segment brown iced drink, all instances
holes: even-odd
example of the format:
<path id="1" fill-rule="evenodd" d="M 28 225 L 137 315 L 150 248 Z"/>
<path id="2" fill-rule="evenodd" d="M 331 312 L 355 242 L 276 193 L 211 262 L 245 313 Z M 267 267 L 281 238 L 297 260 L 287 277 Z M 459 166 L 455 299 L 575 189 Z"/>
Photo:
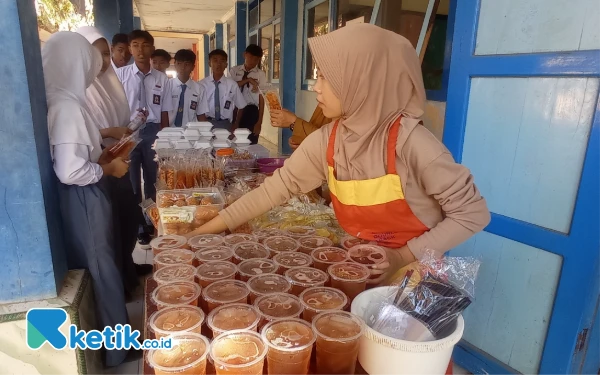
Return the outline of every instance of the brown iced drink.
<path id="1" fill-rule="evenodd" d="M 285 319 L 275 321 L 266 325 L 262 331 L 262 337 L 269 347 L 267 356 L 268 374 L 289 375 L 307 375 L 309 368 L 313 345 L 316 339 L 313 329 L 311 324 L 299 319 Z"/>
<path id="2" fill-rule="evenodd" d="M 196 269 L 191 265 L 187 265 L 184 264 L 180 265 L 175 265 L 164 267 L 155 272 L 153 276 L 158 285 L 174 282 L 181 281 L 185 281 L 194 282 L 195 273 Z"/>
<path id="3" fill-rule="evenodd" d="M 277 273 L 283 275 L 288 269 L 296 267 L 308 267 L 312 265 L 312 257 L 306 254 L 298 252 L 285 252 L 277 254 L 273 257 L 273 261 L 278 265 Z"/>
<path id="4" fill-rule="evenodd" d="M 342 310 L 348 305 L 348 298 L 344 293 L 337 289 L 325 287 L 315 287 L 307 289 L 300 294 L 300 299 L 303 305 L 304 309 L 302 316 L 307 322 L 311 322 L 315 316 L 323 312 L 334 310 Z"/>
<path id="5" fill-rule="evenodd" d="M 270 254 L 266 247 L 261 244 L 254 242 L 242 242 L 234 246 L 233 251 L 234 249 L 233 262 L 238 264 L 245 260 L 252 259 L 256 259 L 269 258 Z"/>
<path id="6" fill-rule="evenodd" d="M 171 250 L 165 250 L 161 252 L 153 258 L 154 268 L 155 272 L 160 269 L 164 267 L 175 265 L 193 265 L 194 255 L 195 255 L 192 251 L 184 249 L 175 249 Z"/>
<path id="7" fill-rule="evenodd" d="M 341 311 L 322 312 L 313 319 L 312 325 L 317 337 L 316 342 L 316 374 L 354 374 L 358 354 L 360 338 L 364 331 L 364 324 L 362 320 L 356 316 L 350 313 Z"/>
<path id="8" fill-rule="evenodd" d="M 344 292 L 348 298 L 350 305 L 355 297 L 359 294 L 365 291 L 367 282 L 370 276 L 370 272 L 368 268 L 360 264 L 345 262 L 343 263 L 337 263 L 329 267 L 328 272 L 331 278 L 331 286 Z"/>
<path id="9" fill-rule="evenodd" d="M 287 293 L 291 288 L 290 282 L 283 276 L 276 274 L 266 274 L 252 277 L 247 283 L 247 286 L 250 292 L 250 303 L 254 303 L 257 297 L 275 293 Z"/>
<path id="10" fill-rule="evenodd" d="M 235 264 L 225 261 L 216 261 L 212 262 L 207 262 L 199 266 L 196 270 L 196 277 L 199 283 L 204 289 L 214 282 L 222 280 L 231 279 L 235 279 L 237 272 L 237 267 Z"/>
<path id="11" fill-rule="evenodd" d="M 313 236 L 316 234 L 316 230 L 314 228 L 306 226 L 297 226 L 293 227 L 287 228 L 287 232 L 290 237 L 297 239 L 307 236 Z"/>
<path id="12" fill-rule="evenodd" d="M 222 280 L 213 283 L 203 290 L 202 293 L 203 297 L 207 304 L 207 311 L 210 312 L 217 307 L 222 305 L 236 303 L 247 303 L 248 296 L 249 292 L 246 283 L 235 280 Z"/>
<path id="13" fill-rule="evenodd" d="M 257 239 L 259 243 L 263 243 L 265 239 L 276 236 L 286 236 L 285 232 L 281 230 L 273 228 L 266 228 L 264 229 L 258 230 L 253 232 L 253 234 Z"/>
<path id="14" fill-rule="evenodd" d="M 387 260 L 387 256 L 385 250 L 381 247 L 374 245 L 368 245 L 357 245 L 348 250 L 348 254 L 351 260 L 354 262 L 367 266 L 367 267 L 380 264 Z"/>
<path id="15" fill-rule="evenodd" d="M 201 288 L 198 284 L 190 282 L 174 282 L 171 283 L 160 285 L 155 289 L 152 295 L 152 299 L 159 310 L 166 308 L 176 306 L 187 305 L 198 306 L 198 299 L 201 293 Z"/>
<path id="16" fill-rule="evenodd" d="M 347 250 L 351 249 L 353 247 L 358 245 L 369 244 L 375 244 L 376 246 L 376 242 L 367 240 L 360 239 L 352 236 L 346 236 L 341 239 L 340 243 L 343 248 Z"/>
<path id="17" fill-rule="evenodd" d="M 156 256 L 164 250 L 181 249 L 187 249 L 188 247 L 186 238 L 182 236 L 174 235 L 167 235 L 158 237 L 151 241 L 150 245 L 153 250 L 153 255 Z"/>
<path id="18" fill-rule="evenodd" d="M 203 234 L 205 235 L 200 235 L 193 237 L 188 240 L 188 244 L 192 250 L 196 251 L 202 249 L 202 248 L 218 246 L 224 244 L 223 237 L 219 235 L 209 234 Z"/>
<path id="19" fill-rule="evenodd" d="M 260 318 L 259 314 L 254 306 L 246 304 L 230 304 L 228 305 L 220 306 L 216 308 L 209 314 L 207 322 L 208 327 L 212 330 L 214 338 L 228 331 L 243 329 L 248 330 L 256 331 Z"/>
<path id="20" fill-rule="evenodd" d="M 262 337 L 256 332 L 248 330 L 237 330 L 227 332 L 214 339 L 210 349 L 211 358 L 214 360 L 214 364 L 217 375 L 263 375 L 264 359 L 267 353 L 267 347 L 262 340 Z"/>
<path id="21" fill-rule="evenodd" d="M 186 332 L 200 334 L 205 317 L 204 313 L 199 307 L 191 306 L 177 306 L 175 307 L 165 308 L 154 313 L 150 318 L 149 327 L 156 337 L 158 339 L 177 333 Z"/>
<path id="22" fill-rule="evenodd" d="M 348 254 L 346 250 L 335 247 L 325 247 L 316 249 L 312 253 L 313 263 L 314 267 L 325 272 L 327 272 L 328 267 L 333 264 L 341 262 L 344 262 L 348 260 Z"/>
<path id="23" fill-rule="evenodd" d="M 150 350 L 148 354 L 148 361 L 151 367 L 153 367 L 156 375 L 206 375 L 206 361 L 209 348 L 209 342 L 205 337 L 198 334 L 190 333 L 177 333 L 171 336 L 172 344 L 172 348 L 168 349 L 158 349 Z"/>
<path id="24" fill-rule="evenodd" d="M 214 261 L 231 261 L 233 254 L 233 250 L 227 247 L 223 246 L 217 246 L 213 247 L 208 247 L 200 249 L 195 252 L 196 267 L 204 263 Z"/>
<path id="25" fill-rule="evenodd" d="M 312 287 L 323 286 L 328 282 L 329 278 L 328 274 L 318 269 L 307 267 L 298 267 L 296 268 L 292 268 L 285 272 L 285 277 L 292 285 L 291 294 L 298 296 L 305 290 Z"/>
<path id="26" fill-rule="evenodd" d="M 259 275 L 275 273 L 277 270 L 277 266 L 273 260 L 269 259 L 249 259 L 240 263 L 238 266 L 239 272 L 238 270 L 239 280 L 247 282 L 251 277 Z"/>
<path id="27" fill-rule="evenodd" d="M 293 295 L 285 293 L 277 293 L 258 297 L 254 304 L 261 316 L 261 321 L 259 324 L 259 330 L 269 322 L 276 320 L 287 318 L 299 318 L 303 310 L 303 308 L 299 298 Z"/>
<path id="28" fill-rule="evenodd" d="M 233 246 L 238 244 L 242 242 L 258 242 L 258 238 L 255 236 L 251 234 L 241 233 L 233 233 L 235 234 L 231 234 L 224 237 L 224 243 L 229 246 Z"/>
<path id="29" fill-rule="evenodd" d="M 268 238 L 263 241 L 264 246 L 269 250 L 271 257 L 283 252 L 294 252 L 298 250 L 300 246 L 296 240 L 290 237 L 280 236 L 277 236 Z"/>
<path id="30" fill-rule="evenodd" d="M 298 251 L 306 254 L 310 256 L 313 250 L 323 247 L 333 247 L 333 242 L 329 239 L 324 237 L 316 236 L 305 236 L 307 237 L 302 237 L 298 239 L 298 243 L 299 243 L 301 247 Z"/>

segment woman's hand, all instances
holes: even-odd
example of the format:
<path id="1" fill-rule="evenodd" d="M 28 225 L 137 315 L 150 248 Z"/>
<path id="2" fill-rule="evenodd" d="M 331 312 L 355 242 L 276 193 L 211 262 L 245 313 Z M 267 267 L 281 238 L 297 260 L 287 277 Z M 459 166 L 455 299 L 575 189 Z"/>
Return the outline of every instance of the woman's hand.
<path id="1" fill-rule="evenodd" d="M 386 248 L 386 260 L 379 264 L 370 267 L 372 278 L 368 280 L 368 284 L 380 284 L 385 281 L 403 267 L 415 261 L 416 259 L 408 247 L 405 246 L 399 249 L 392 249 Z"/>
<path id="2" fill-rule="evenodd" d="M 220 215 L 218 215 L 207 223 L 195 230 L 190 233 L 183 235 L 188 239 L 198 235 L 205 234 L 217 234 L 225 232 L 228 228 L 225 222 Z"/>
<path id="3" fill-rule="evenodd" d="M 101 164 L 102 170 L 103 168 L 104 175 L 112 176 L 117 178 L 121 178 L 127 173 L 129 168 L 129 164 L 119 157 L 117 157 L 109 163 L 105 164 Z"/>
<path id="4" fill-rule="evenodd" d="M 270 113 L 271 118 L 271 122 L 274 127 L 287 128 L 297 120 L 297 116 L 288 110 L 283 109 L 281 110 L 272 110 Z"/>

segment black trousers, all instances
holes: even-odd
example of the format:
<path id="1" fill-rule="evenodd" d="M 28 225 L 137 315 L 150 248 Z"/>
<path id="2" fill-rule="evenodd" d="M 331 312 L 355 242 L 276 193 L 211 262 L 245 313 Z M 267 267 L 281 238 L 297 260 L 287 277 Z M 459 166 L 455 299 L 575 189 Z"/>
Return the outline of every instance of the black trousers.
<path id="1" fill-rule="evenodd" d="M 253 133 L 249 137 L 252 145 L 258 143 L 259 135 L 254 133 L 254 129 L 255 125 L 258 121 L 259 117 L 259 108 L 255 105 L 251 104 L 246 106 L 243 110 L 242 116 L 240 120 L 240 128 L 244 128 L 248 129 Z"/>

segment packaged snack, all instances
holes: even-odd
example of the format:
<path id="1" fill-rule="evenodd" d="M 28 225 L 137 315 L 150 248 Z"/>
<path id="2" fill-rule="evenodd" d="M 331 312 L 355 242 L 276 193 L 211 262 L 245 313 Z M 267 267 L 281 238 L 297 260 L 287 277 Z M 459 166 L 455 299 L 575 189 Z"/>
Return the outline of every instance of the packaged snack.
<path id="1" fill-rule="evenodd" d="M 149 218 L 153 225 L 155 229 L 159 228 L 160 219 L 160 215 L 156 203 L 151 199 L 145 199 L 140 205 L 145 215 Z"/>
<path id="2" fill-rule="evenodd" d="M 210 220 L 217 216 L 219 211 L 223 208 L 225 204 L 223 196 L 219 188 L 198 188 L 196 189 L 170 190 L 162 190 L 157 193 L 157 204 L 162 228 L 159 228 L 159 233 L 184 235 L 200 227 Z"/>
<path id="3" fill-rule="evenodd" d="M 279 89 L 272 85 L 265 85 L 260 88 L 263 95 L 268 106 L 270 111 L 277 110 L 282 110 L 281 101 L 279 95 Z"/>
<path id="4" fill-rule="evenodd" d="M 135 133 L 128 136 L 124 136 L 120 141 L 115 144 L 108 150 L 108 154 L 112 157 L 110 160 L 120 157 L 124 160 L 128 160 L 131 152 L 141 141 L 141 140 L 136 133 Z"/>

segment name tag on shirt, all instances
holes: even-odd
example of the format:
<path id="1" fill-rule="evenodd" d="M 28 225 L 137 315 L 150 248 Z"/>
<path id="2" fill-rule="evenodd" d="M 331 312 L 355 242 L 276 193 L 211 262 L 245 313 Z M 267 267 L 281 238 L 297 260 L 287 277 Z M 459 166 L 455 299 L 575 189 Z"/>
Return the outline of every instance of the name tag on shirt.
<path id="1" fill-rule="evenodd" d="M 153 104 L 158 105 L 160 105 L 161 101 L 161 96 L 156 94 L 154 94 L 153 97 Z"/>
<path id="2" fill-rule="evenodd" d="M 197 101 L 191 101 L 190 108 L 190 109 L 195 111 L 197 108 Z"/>
<path id="3" fill-rule="evenodd" d="M 226 110 L 230 109 L 231 105 L 231 100 L 230 102 L 229 100 L 225 102 L 224 109 L 228 109 Z"/>

